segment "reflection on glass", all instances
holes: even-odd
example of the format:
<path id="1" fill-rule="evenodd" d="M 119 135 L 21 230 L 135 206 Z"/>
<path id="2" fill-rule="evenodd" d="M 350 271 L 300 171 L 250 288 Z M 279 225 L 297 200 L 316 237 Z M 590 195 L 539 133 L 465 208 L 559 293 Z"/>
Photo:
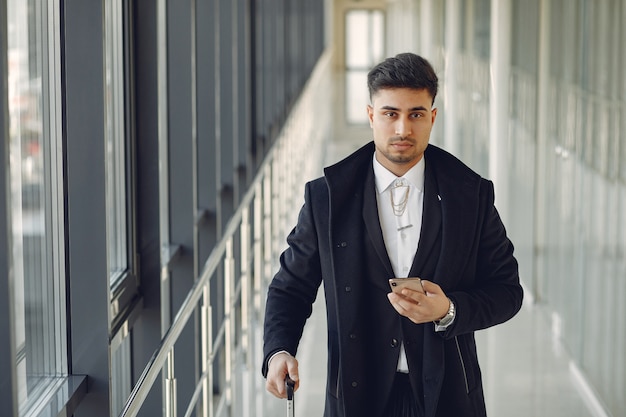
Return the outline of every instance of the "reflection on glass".
<path id="1" fill-rule="evenodd" d="M 51 180 L 58 178 L 52 175 L 50 160 L 53 133 L 50 127 L 54 122 L 50 120 L 50 104 L 51 93 L 48 80 L 55 67 L 49 57 L 50 34 L 47 27 L 49 5 L 44 1 L 7 0 L 8 40 L 8 70 L 10 133 L 10 179 L 15 283 L 14 290 L 16 349 L 16 364 L 18 379 L 18 397 L 21 411 L 32 406 L 51 378 L 66 373 L 62 287 L 58 275 L 54 273 L 54 256 L 61 256 L 52 231 L 52 218 L 57 212 L 52 203 Z"/>

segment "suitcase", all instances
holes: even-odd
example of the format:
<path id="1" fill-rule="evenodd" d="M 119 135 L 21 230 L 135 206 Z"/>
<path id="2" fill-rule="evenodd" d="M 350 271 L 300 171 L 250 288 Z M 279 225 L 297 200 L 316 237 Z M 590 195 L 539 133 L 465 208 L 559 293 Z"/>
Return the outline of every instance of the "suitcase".
<path id="1" fill-rule="evenodd" d="M 295 383 L 288 375 L 285 379 L 285 383 L 287 394 L 287 417 L 294 417 L 294 391 Z"/>

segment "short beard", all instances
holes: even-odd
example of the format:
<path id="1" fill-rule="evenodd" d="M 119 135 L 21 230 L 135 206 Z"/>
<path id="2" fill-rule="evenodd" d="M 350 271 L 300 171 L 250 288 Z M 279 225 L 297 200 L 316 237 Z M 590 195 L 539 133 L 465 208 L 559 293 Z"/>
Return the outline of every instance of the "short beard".
<path id="1" fill-rule="evenodd" d="M 409 163 L 413 161 L 415 157 L 411 155 L 398 155 L 396 156 L 381 152 L 385 158 L 394 163 L 399 164 L 405 164 Z"/>
<path id="2" fill-rule="evenodd" d="M 394 156 L 390 154 L 381 152 L 388 160 L 394 163 L 400 164 L 404 164 L 412 162 L 415 157 L 414 155 L 400 155 Z M 400 136 L 390 137 L 389 143 L 390 145 L 396 142 L 406 141 L 410 142 L 414 146 L 416 146 L 416 141 L 410 138 L 404 138 Z"/>

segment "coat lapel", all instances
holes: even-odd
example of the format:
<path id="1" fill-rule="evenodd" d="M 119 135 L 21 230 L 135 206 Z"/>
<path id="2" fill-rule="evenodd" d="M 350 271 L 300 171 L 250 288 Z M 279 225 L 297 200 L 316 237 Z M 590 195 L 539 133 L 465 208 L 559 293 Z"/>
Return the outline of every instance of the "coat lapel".
<path id="1" fill-rule="evenodd" d="M 376 191 L 372 161 L 375 145 L 371 142 L 346 159 L 324 169 L 330 192 L 331 244 L 351 237 L 359 239 L 363 245 L 358 246 L 354 241 L 352 247 L 356 248 L 365 245 L 370 245 L 372 256 L 367 257 L 365 249 L 362 253 L 355 253 L 348 261 L 371 271 L 378 270 L 377 279 L 371 281 L 378 287 L 388 293 L 389 288 L 387 278 L 393 277 L 393 270 L 384 243 L 378 215 L 376 196 Z M 354 267 L 344 263 L 341 267 L 353 272 Z M 336 272 L 340 275 L 346 274 L 336 265 Z"/>
<path id="2" fill-rule="evenodd" d="M 441 232 L 441 203 L 436 178 L 433 170 L 427 160 L 426 161 L 422 223 L 419 242 L 418 249 L 411 268 L 410 276 L 419 276 L 426 279 L 433 280 L 433 277 L 428 275 L 434 274 L 435 266 L 439 255 L 436 251 L 439 245 L 436 244 Z M 435 265 L 429 264 L 429 261 L 435 261 Z"/>
<path id="3" fill-rule="evenodd" d="M 461 274 L 468 261 L 473 237 L 476 231 L 479 205 L 477 201 L 480 177 L 472 173 L 466 168 L 450 175 L 448 171 L 454 169 L 454 165 L 448 162 L 448 158 L 441 157 L 442 151 L 438 149 L 433 148 L 429 156 L 438 160 L 435 166 L 437 183 L 439 190 L 442 220 L 441 231 L 441 256 L 437 268 L 437 281 L 444 289 L 451 278 Z"/>
<path id="4" fill-rule="evenodd" d="M 362 214 L 367 233 L 377 254 L 380 261 L 383 265 L 390 278 L 394 276 L 393 270 L 384 242 L 378 212 L 376 196 L 376 190 L 374 178 L 373 168 L 368 170 L 364 183 L 363 208 Z M 380 282 L 386 291 L 388 289 L 386 281 L 382 280 Z"/>

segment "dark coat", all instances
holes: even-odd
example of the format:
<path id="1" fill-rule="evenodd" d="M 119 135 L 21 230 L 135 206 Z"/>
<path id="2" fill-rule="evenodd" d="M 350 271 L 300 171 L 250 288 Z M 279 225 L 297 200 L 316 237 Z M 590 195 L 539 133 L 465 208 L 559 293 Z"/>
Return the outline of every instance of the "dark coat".
<path id="1" fill-rule="evenodd" d="M 418 250 L 409 276 L 418 276 L 438 283 L 456 305 L 456 319 L 445 332 L 435 332 L 433 323 L 417 325 L 396 313 L 387 299 L 389 277 L 393 277 L 393 271 L 385 248 L 377 210 L 372 162 L 374 145 L 369 143 L 342 161 L 325 169 L 325 176 L 306 184 L 305 201 L 296 226 L 287 238 L 289 247 L 281 256 L 281 267 L 269 287 L 265 320 L 263 376 L 267 374 L 267 358 L 276 351 L 285 350 L 295 355 L 305 322 L 310 315 L 319 285 L 323 280 L 326 301 L 328 329 L 328 366 L 325 417 L 381 417 L 393 383 L 401 341 L 405 345 L 412 387 L 420 407 L 427 417 L 485 416 L 486 412 L 473 332 L 501 323 L 513 317 L 521 307 L 523 295 L 512 245 L 494 205 L 493 183 L 482 178 L 450 154 L 432 145 L 425 152 L 426 167 L 422 229 Z"/>

